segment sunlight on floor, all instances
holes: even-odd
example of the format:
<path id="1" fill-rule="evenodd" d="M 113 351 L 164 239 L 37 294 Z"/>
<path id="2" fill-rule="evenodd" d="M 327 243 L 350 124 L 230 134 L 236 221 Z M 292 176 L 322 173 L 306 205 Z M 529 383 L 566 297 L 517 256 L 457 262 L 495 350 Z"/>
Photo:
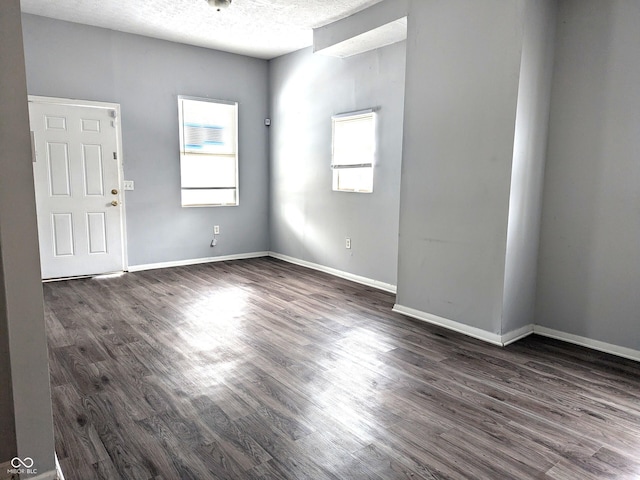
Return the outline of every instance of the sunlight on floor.
<path id="1" fill-rule="evenodd" d="M 386 337 L 364 328 L 356 328 L 346 337 L 336 342 L 342 345 L 344 352 L 349 352 L 348 356 L 341 356 L 324 375 L 329 382 L 327 388 L 317 394 L 317 400 L 324 407 L 330 407 L 335 418 L 346 427 L 361 430 L 370 420 L 367 415 L 367 403 L 378 403 L 374 398 L 378 390 L 376 379 L 380 376 L 371 370 L 382 364 L 378 355 L 386 349 Z"/>
<path id="2" fill-rule="evenodd" d="M 247 291 L 238 287 L 229 287 L 212 291 L 207 295 L 201 297 L 192 304 L 189 309 L 192 313 L 187 320 L 191 327 L 187 329 L 180 329 L 178 333 L 182 340 L 188 344 L 193 350 L 199 351 L 212 349 L 217 345 L 221 345 L 221 340 L 237 334 L 243 327 L 242 317 L 247 312 Z"/>

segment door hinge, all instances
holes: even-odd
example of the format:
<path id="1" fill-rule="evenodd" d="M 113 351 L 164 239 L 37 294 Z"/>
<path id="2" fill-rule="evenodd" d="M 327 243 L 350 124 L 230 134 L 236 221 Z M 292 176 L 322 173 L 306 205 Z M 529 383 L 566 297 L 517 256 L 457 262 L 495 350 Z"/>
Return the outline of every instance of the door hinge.
<path id="1" fill-rule="evenodd" d="M 116 160 L 117 160 L 117 152 L 113 152 L 113 159 Z"/>

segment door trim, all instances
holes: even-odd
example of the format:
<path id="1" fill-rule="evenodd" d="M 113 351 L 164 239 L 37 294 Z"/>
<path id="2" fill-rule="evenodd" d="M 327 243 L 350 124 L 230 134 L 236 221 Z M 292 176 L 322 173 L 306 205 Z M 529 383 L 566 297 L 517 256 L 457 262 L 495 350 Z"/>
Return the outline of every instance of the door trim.
<path id="1" fill-rule="evenodd" d="M 51 104 L 84 107 L 102 108 L 116 111 L 116 118 L 114 119 L 116 131 L 117 164 L 118 176 L 118 188 L 122 193 L 121 200 L 122 204 L 121 225 L 122 261 L 122 271 L 128 271 L 129 266 L 128 261 L 128 254 L 126 222 L 126 208 L 127 202 L 123 187 L 124 172 L 123 167 L 122 134 L 120 121 L 121 115 L 121 111 L 120 104 L 115 103 L 73 99 L 32 95 L 28 95 L 28 103 Z"/>

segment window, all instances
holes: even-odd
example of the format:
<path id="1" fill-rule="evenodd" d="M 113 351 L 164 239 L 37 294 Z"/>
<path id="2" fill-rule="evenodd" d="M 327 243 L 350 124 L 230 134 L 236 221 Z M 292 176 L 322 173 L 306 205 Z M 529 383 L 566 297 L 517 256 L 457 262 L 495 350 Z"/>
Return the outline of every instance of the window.
<path id="1" fill-rule="evenodd" d="M 218 206 L 238 206 L 238 176 L 237 131 L 238 103 L 179 96 L 178 99 L 179 109 L 181 186 L 181 202 L 183 207 Z"/>
<path id="2" fill-rule="evenodd" d="M 339 191 L 369 193 L 373 192 L 373 168 L 376 145 L 376 113 L 372 110 L 332 116 L 332 158 L 333 180 L 333 191 Z"/>

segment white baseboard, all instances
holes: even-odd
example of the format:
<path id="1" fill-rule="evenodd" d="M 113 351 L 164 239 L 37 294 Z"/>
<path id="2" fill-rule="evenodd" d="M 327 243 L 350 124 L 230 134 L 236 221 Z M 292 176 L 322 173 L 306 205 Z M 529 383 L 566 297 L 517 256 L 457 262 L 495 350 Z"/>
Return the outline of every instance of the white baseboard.
<path id="1" fill-rule="evenodd" d="M 524 326 L 520 328 L 506 333 L 501 336 L 503 347 L 513 343 L 534 333 L 534 324 L 530 324 Z"/>
<path id="2" fill-rule="evenodd" d="M 255 252 L 222 256 L 174 261 L 149 264 L 134 265 L 128 267 L 128 272 L 136 272 L 155 269 L 201 264 L 234 260 L 248 259 L 269 256 L 269 252 L 264 251 L 262 252 Z"/>
<path id="3" fill-rule="evenodd" d="M 392 293 L 396 293 L 396 286 L 391 284 L 386 283 L 353 274 L 292 257 L 274 252 L 261 251 L 263 252 L 255 252 L 214 257 L 165 262 L 150 264 L 133 265 L 128 267 L 128 272 L 136 272 L 148 270 L 200 264 L 233 260 L 249 259 L 270 256 L 284 261 L 327 273 L 342 278 Z"/>
<path id="4" fill-rule="evenodd" d="M 329 267 L 274 252 L 269 252 L 269 256 L 282 260 L 286 262 L 302 266 L 329 274 L 355 282 L 361 284 L 382 290 L 391 293 L 395 294 L 397 290 L 396 285 L 382 282 Z"/>
<path id="5" fill-rule="evenodd" d="M 62 470 L 56 453 L 55 456 L 55 460 L 57 476 L 57 480 L 65 480 L 65 478 Z"/>
<path id="6" fill-rule="evenodd" d="M 393 306 L 393 311 L 419 320 L 446 328 L 495 345 L 503 346 L 502 337 L 496 334 L 458 322 L 408 307 L 397 304 Z"/>
<path id="7" fill-rule="evenodd" d="M 436 325 L 500 346 L 506 346 L 531 334 L 536 334 L 578 345 L 636 361 L 640 361 L 640 351 L 579 336 L 537 325 L 527 325 L 502 335 L 495 334 L 451 320 L 397 304 L 392 308 L 395 312 Z"/>
<path id="8" fill-rule="evenodd" d="M 632 360 L 640 361 L 640 351 L 633 349 L 583 337 L 576 335 L 563 332 L 537 325 L 534 325 L 534 333 L 540 335 L 593 349 Z"/>
<path id="9" fill-rule="evenodd" d="M 492 344 L 503 347 L 515 342 L 533 333 L 534 329 L 534 325 L 527 325 L 502 335 L 496 334 L 474 327 L 452 320 L 408 307 L 397 304 L 393 306 L 393 311 L 422 321 L 443 327 Z"/>

